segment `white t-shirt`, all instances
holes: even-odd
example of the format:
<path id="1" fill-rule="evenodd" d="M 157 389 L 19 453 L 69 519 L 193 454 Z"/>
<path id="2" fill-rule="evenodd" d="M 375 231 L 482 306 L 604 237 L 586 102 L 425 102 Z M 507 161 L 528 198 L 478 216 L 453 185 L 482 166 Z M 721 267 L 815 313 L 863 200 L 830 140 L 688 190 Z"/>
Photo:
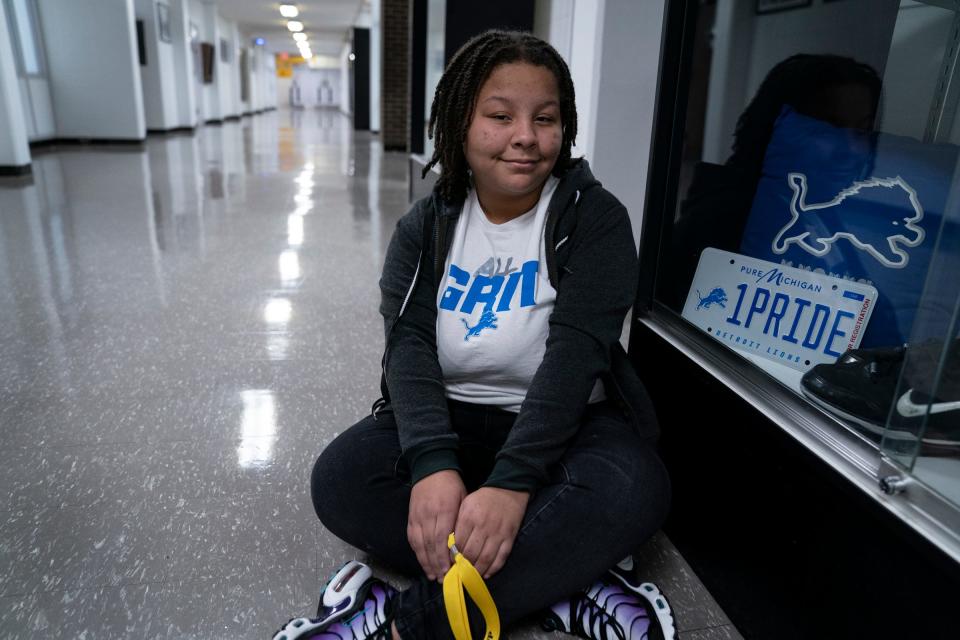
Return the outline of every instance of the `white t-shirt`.
<path id="1" fill-rule="evenodd" d="M 499 225 L 489 221 L 480 206 L 475 190 L 471 190 L 458 220 L 445 267 L 446 281 L 438 292 L 437 338 L 438 354 L 448 398 L 471 403 L 496 406 L 509 411 L 518 412 L 535 373 L 543 359 L 556 292 L 549 281 L 544 246 L 544 234 L 549 201 L 559 181 L 551 175 L 544 186 L 537 206 L 523 215 Z M 602 384 L 598 381 L 590 399 L 591 403 L 603 399 Z"/>

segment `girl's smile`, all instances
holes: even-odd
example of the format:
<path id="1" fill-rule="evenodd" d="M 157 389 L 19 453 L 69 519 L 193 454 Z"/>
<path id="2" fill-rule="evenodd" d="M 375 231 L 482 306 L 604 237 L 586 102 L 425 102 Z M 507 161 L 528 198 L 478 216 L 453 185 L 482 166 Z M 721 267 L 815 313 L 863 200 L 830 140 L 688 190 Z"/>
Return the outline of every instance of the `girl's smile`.
<path id="1" fill-rule="evenodd" d="M 562 124 L 560 120 L 559 93 L 556 79 L 549 69 L 523 62 L 500 65 L 494 69 L 480 90 L 464 146 L 465 157 L 473 173 L 474 186 L 483 209 L 491 221 L 500 224 L 516 217 L 535 207 L 544 183 L 553 169 L 562 146 Z"/>

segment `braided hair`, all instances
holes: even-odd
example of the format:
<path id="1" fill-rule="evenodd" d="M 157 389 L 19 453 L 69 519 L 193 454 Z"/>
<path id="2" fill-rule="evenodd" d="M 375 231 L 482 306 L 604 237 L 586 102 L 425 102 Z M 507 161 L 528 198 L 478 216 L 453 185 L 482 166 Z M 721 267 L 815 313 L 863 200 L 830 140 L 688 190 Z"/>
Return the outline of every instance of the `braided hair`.
<path id="1" fill-rule="evenodd" d="M 759 174 L 766 149 L 783 106 L 788 105 L 805 115 L 814 115 L 818 104 L 823 100 L 823 91 L 846 85 L 856 85 L 866 87 L 871 93 L 875 113 L 879 104 L 882 82 L 876 71 L 868 65 L 843 56 L 834 55 L 796 54 L 782 61 L 773 67 L 765 78 L 751 102 L 738 119 L 734 135 L 733 153 L 726 163 L 744 168 Z"/>
<path id="2" fill-rule="evenodd" d="M 551 45 L 529 33 L 513 31 L 489 30 L 474 37 L 461 47 L 451 59 L 438 84 L 431 108 L 427 135 L 436 141 L 433 155 L 423 170 L 422 177 L 435 165 L 440 164 L 441 175 L 435 188 L 446 202 L 459 202 L 465 198 L 470 186 L 469 169 L 463 149 L 480 88 L 497 66 L 514 62 L 522 62 L 544 67 L 553 73 L 558 84 L 561 123 L 563 131 L 561 149 L 552 173 L 559 178 L 570 167 L 571 149 L 577 135 L 577 118 L 573 83 L 567 64 Z"/>

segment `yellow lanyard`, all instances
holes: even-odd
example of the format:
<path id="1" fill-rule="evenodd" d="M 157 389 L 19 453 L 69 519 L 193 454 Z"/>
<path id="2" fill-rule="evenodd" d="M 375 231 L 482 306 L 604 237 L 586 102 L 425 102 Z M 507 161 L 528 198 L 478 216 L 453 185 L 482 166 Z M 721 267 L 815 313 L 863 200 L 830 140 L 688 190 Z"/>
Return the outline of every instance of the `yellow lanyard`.
<path id="1" fill-rule="evenodd" d="M 456 548 L 454 534 L 448 535 L 448 547 L 453 555 L 454 563 L 443 578 L 443 590 L 445 605 L 450 625 L 456 640 L 472 640 L 464 595 L 464 589 L 480 610 L 484 618 L 486 625 L 484 640 L 498 640 L 500 635 L 500 623 L 498 611 L 490 593 L 478 571 Z"/>

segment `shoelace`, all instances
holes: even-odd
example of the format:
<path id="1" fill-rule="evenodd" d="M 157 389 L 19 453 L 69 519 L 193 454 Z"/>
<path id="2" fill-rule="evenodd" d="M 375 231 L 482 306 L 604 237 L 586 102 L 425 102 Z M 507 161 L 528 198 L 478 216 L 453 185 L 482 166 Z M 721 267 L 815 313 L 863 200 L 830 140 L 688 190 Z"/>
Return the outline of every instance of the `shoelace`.
<path id="1" fill-rule="evenodd" d="M 450 626 L 456 640 L 472 640 L 464 595 L 465 590 L 480 610 L 487 625 L 483 640 L 498 640 L 500 636 L 500 623 L 498 611 L 490 593 L 478 571 L 456 548 L 454 533 L 448 535 L 448 547 L 453 557 L 453 564 L 443 579 L 444 602 Z"/>
<path id="2" fill-rule="evenodd" d="M 571 598 L 571 608 L 576 611 L 576 616 L 571 616 L 570 625 L 570 632 L 583 637 L 599 640 L 625 640 L 625 632 L 619 623 L 595 600 L 583 594 L 583 597 Z M 594 633 L 599 631 L 599 637 Z"/>

